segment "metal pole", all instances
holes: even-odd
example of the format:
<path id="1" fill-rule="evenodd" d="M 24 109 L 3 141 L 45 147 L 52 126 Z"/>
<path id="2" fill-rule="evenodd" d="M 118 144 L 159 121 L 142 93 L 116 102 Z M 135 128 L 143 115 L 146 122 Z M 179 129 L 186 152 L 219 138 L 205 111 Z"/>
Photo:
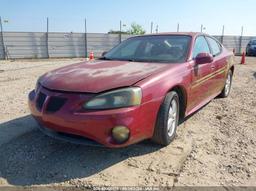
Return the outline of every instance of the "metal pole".
<path id="1" fill-rule="evenodd" d="M 47 16 L 47 25 L 46 38 L 46 50 L 47 58 L 49 58 L 49 46 L 48 45 L 49 39 L 48 35 L 49 31 L 49 20 Z"/>
<path id="2" fill-rule="evenodd" d="M 122 40 L 122 21 L 120 19 L 120 28 L 119 39 L 120 44 Z"/>
<path id="3" fill-rule="evenodd" d="M 242 51 L 242 41 L 244 29 L 243 25 L 241 28 L 241 33 L 239 47 L 239 52 L 241 55 Z"/>
<path id="4" fill-rule="evenodd" d="M 151 22 L 151 35 L 153 32 L 153 22 Z"/>
<path id="5" fill-rule="evenodd" d="M 225 27 L 224 24 L 222 30 L 221 43 L 223 43 L 224 37 Z"/>
<path id="6" fill-rule="evenodd" d="M 241 32 L 241 36 L 243 36 L 244 28 L 242 25 Z"/>
<path id="7" fill-rule="evenodd" d="M 2 20 L 0 16 L 0 23 L 1 37 L 2 44 L 3 52 L 4 59 L 7 59 L 6 51 L 5 46 L 3 34 L 3 31 Z"/>
<path id="8" fill-rule="evenodd" d="M 203 25 L 201 23 L 201 34 L 203 31 Z"/>
<path id="9" fill-rule="evenodd" d="M 87 43 L 87 23 L 86 18 L 84 23 L 85 31 L 85 58 L 89 57 L 88 56 Z"/>
<path id="10" fill-rule="evenodd" d="M 177 32 L 179 32 L 179 22 L 177 25 Z"/>

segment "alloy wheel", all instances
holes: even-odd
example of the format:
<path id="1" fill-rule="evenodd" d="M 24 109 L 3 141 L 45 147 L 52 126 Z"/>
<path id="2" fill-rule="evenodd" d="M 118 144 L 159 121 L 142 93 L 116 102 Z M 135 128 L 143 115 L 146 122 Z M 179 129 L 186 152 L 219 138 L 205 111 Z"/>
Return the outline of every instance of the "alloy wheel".
<path id="1" fill-rule="evenodd" d="M 169 137 L 172 137 L 175 132 L 176 125 L 177 123 L 177 119 L 178 105 L 176 100 L 174 98 L 171 102 L 168 114 L 167 130 L 167 132 Z"/>

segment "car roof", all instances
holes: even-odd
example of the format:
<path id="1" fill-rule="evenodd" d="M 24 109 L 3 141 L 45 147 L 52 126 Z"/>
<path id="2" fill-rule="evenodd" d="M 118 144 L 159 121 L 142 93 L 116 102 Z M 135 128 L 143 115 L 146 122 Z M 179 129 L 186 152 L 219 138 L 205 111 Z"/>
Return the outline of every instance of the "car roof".
<path id="1" fill-rule="evenodd" d="M 197 32 L 165 32 L 163 33 L 156 33 L 152 34 L 138 35 L 141 36 L 157 36 L 172 35 L 179 35 L 190 36 L 194 37 L 195 36 L 202 35 L 206 35 L 208 34 Z"/>

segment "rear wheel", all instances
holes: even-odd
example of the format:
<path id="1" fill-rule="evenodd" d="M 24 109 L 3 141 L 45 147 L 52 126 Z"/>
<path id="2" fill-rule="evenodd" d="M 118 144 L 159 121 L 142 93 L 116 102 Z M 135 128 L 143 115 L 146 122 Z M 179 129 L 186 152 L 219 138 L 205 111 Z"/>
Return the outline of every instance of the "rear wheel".
<path id="1" fill-rule="evenodd" d="M 228 73 L 225 83 L 225 85 L 220 95 L 219 96 L 219 97 L 224 98 L 228 97 L 231 89 L 232 84 L 232 80 L 233 74 L 231 70 L 229 70 Z"/>
<path id="2" fill-rule="evenodd" d="M 179 98 L 177 93 L 173 91 L 170 91 L 166 96 L 163 103 L 162 104 L 158 113 L 156 125 L 154 130 L 153 141 L 157 143 L 165 146 L 171 143 L 175 137 L 179 119 Z"/>

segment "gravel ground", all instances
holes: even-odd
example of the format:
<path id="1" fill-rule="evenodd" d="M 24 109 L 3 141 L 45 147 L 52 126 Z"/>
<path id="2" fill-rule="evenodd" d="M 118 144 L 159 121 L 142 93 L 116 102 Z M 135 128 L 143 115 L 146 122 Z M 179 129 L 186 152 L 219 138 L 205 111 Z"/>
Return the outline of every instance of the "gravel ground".
<path id="1" fill-rule="evenodd" d="M 74 145 L 49 138 L 37 130 L 37 125 L 31 117 L 27 105 L 27 96 L 29 91 L 34 88 L 36 79 L 45 72 L 62 66 L 81 61 L 83 59 L 30 60 L 10 61 L 0 61 L 0 173 L 0 185 L 11 185 L 20 186 L 43 185 L 100 186 L 98 185 L 127 186 L 182 186 L 186 185 L 205 186 L 256 186 L 256 92 L 256 58 L 247 58 L 247 65 L 236 65 L 232 91 L 230 97 L 226 99 L 215 99 L 180 125 L 178 131 L 176 140 L 169 147 L 162 148 L 147 141 L 122 149 L 114 149 L 98 148 Z M 237 64 L 240 58 L 236 57 Z"/>

